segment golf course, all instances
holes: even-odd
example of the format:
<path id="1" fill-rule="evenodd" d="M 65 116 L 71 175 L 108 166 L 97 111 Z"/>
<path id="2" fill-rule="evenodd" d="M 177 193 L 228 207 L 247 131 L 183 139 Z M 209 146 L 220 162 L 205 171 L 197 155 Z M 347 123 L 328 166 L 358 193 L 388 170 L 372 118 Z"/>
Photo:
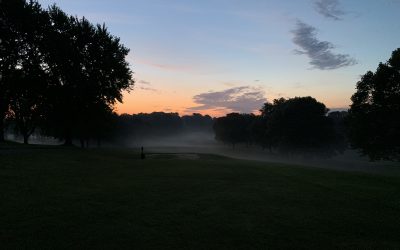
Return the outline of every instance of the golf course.
<path id="1" fill-rule="evenodd" d="M 400 249 L 400 176 L 328 169 L 236 159 L 210 154 L 147 154 L 146 159 L 140 160 L 140 151 L 131 149 L 82 149 L 59 146 L 27 146 L 11 143 L 3 143 L 0 147 L 0 226 L 0 244 L 2 249 L 201 249 L 294 249 Z"/>

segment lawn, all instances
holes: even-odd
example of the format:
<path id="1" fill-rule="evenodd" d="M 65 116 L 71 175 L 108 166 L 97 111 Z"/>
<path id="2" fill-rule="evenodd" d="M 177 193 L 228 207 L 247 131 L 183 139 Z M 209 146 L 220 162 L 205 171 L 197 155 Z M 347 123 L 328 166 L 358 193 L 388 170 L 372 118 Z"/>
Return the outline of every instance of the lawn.
<path id="1" fill-rule="evenodd" d="M 200 155 L 192 158 L 175 155 L 149 155 L 146 160 L 141 160 L 137 152 L 120 149 L 86 150 L 57 147 L 26 147 L 6 144 L 0 147 L 0 249 L 52 249 L 56 248 L 69 249 L 121 249 L 125 248 L 146 249 L 253 249 L 282 248 L 333 249 L 342 248 L 364 249 L 369 248 L 400 249 L 400 177 L 302 167 L 233 159 L 210 155 Z"/>

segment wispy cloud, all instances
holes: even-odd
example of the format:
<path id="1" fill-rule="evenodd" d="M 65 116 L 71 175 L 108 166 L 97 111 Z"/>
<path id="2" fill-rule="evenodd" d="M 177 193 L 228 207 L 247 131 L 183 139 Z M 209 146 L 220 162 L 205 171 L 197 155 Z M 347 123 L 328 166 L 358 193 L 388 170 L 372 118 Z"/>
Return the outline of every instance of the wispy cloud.
<path id="1" fill-rule="evenodd" d="M 191 107 L 187 109 L 188 112 L 193 111 L 211 110 L 210 109 L 221 111 L 219 110 L 224 110 L 228 112 L 237 112 L 248 113 L 253 112 L 259 109 L 266 101 L 265 94 L 264 90 L 260 87 L 244 86 L 239 87 L 231 88 L 221 91 L 211 91 L 204 93 L 199 94 L 193 97 L 194 102 L 201 106 Z"/>
<path id="2" fill-rule="evenodd" d="M 137 61 L 141 64 L 147 65 L 153 67 L 164 70 L 171 71 L 176 71 L 183 72 L 181 71 L 188 72 L 193 72 L 194 70 L 194 68 L 192 66 L 188 65 L 183 65 L 165 64 L 156 62 L 150 61 L 152 60 L 140 59 L 135 60 Z"/>
<path id="3" fill-rule="evenodd" d="M 316 37 L 317 33 L 317 29 L 299 20 L 298 19 L 296 27 L 293 31 L 292 29 L 293 37 L 292 41 L 302 49 L 300 50 L 295 50 L 296 54 L 307 55 L 311 61 L 309 63 L 315 68 L 323 70 L 330 70 L 353 65 L 357 63 L 356 60 L 351 57 L 347 54 L 336 54 L 331 51 L 336 47 L 333 44 L 327 41 L 321 41 Z"/>
<path id="4" fill-rule="evenodd" d="M 341 7 L 339 1 L 337 0 L 316 0 L 314 4 L 315 4 L 315 8 L 318 13 L 327 18 L 332 19 L 338 21 L 338 20 L 342 20 L 342 18 L 346 13 Z"/>
<path id="5" fill-rule="evenodd" d="M 234 82 L 223 82 L 222 84 L 228 87 L 233 87 L 238 84 Z"/>
<path id="6" fill-rule="evenodd" d="M 138 89 L 145 91 L 156 92 L 156 93 L 160 92 L 159 90 L 151 86 L 153 85 L 148 81 L 142 80 L 138 80 L 136 85 L 134 86 Z"/>
<path id="7" fill-rule="evenodd" d="M 139 80 L 138 83 L 144 85 L 150 85 L 152 84 L 148 81 L 143 80 Z"/>

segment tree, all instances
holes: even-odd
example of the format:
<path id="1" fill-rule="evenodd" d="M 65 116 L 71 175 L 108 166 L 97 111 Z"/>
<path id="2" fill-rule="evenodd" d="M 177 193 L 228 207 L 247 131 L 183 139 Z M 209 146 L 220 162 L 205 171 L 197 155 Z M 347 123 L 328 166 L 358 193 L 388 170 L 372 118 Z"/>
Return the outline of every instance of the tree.
<path id="1" fill-rule="evenodd" d="M 95 113 L 102 114 L 107 113 L 117 101 L 122 102 L 122 91 L 131 89 L 133 85 L 132 73 L 125 58 L 130 51 L 120 43 L 120 39 L 111 35 L 104 25 L 93 26 L 86 18 L 79 19 L 66 14 L 56 6 L 52 6 L 48 11 L 52 25 L 52 29 L 49 33 L 48 59 L 54 84 L 51 89 L 52 106 L 48 121 L 51 128 L 57 128 L 53 132 L 55 137 L 64 139 L 66 145 L 72 145 L 72 138 L 79 138 L 82 142 L 87 136 L 88 131 L 95 128 L 88 128 Z M 96 113 L 94 108 L 103 110 Z"/>
<path id="2" fill-rule="evenodd" d="M 12 84 L 12 77 L 14 73 L 18 62 L 19 48 L 18 41 L 19 43 L 19 33 L 15 25 L 16 16 L 17 16 L 21 13 L 25 6 L 25 0 L 4 0 L 0 2 L 0 142 L 4 140 L 4 132 L 5 126 L 4 124 L 7 112 L 9 111 L 10 99 L 12 95 L 10 91 Z"/>
<path id="3" fill-rule="evenodd" d="M 66 144 L 72 144 L 73 137 L 87 142 L 91 137 L 99 138 L 110 119 L 115 103 L 122 100 L 122 91 L 130 90 L 133 84 L 132 73 L 126 60 L 129 49 L 122 45 L 119 38 L 112 36 L 104 25 L 93 25 L 86 19 L 69 16 L 57 7 L 53 6 L 44 11 L 36 0 L 5 0 L 0 2 L 0 126 L 0 141 L 4 140 L 4 121 L 7 113 L 12 115 L 13 122 L 24 137 L 25 144 L 39 123 L 43 124 L 41 130 L 59 139 L 65 139 Z"/>
<path id="4" fill-rule="evenodd" d="M 46 44 L 44 35 L 45 31 L 48 26 L 48 16 L 37 2 L 31 1 L 25 5 L 23 10 L 19 14 L 15 23 L 17 27 L 19 35 L 19 42 L 18 63 L 15 70 L 12 84 L 10 89 L 12 94 L 10 102 L 11 113 L 16 122 L 16 126 L 18 130 L 23 136 L 26 145 L 30 136 L 34 131 L 40 122 L 45 110 L 47 85 L 48 81 L 47 76 L 47 66 L 44 55 L 44 48 Z"/>
<path id="5" fill-rule="evenodd" d="M 204 116 L 198 113 L 194 113 L 191 115 L 185 115 L 181 117 L 184 124 L 184 126 L 187 131 L 196 131 L 211 132 L 212 130 L 213 119 L 208 115 L 204 115 Z"/>
<path id="6" fill-rule="evenodd" d="M 263 149 L 268 148 L 271 153 L 272 151 L 272 146 L 271 142 L 268 137 L 267 134 L 266 127 L 267 129 L 267 122 L 265 118 L 261 116 L 256 116 L 250 127 L 252 142 L 256 144 L 261 146 Z"/>
<path id="7" fill-rule="evenodd" d="M 384 159 L 391 160 L 400 160 L 400 47 L 392 52 L 391 58 L 385 63 L 380 63 L 375 73 L 368 71 L 357 84 L 357 91 L 351 98 L 352 102 L 348 117 L 349 135 L 352 146 L 359 149 L 372 160 L 380 160 Z"/>
<path id="8" fill-rule="evenodd" d="M 326 155 L 334 154 L 339 149 L 335 147 L 336 133 L 331 120 L 326 115 L 328 111 L 324 104 L 319 102 L 311 97 L 296 97 L 289 99 L 282 98 L 274 100 L 273 104 L 267 102 L 262 109 L 262 116 L 266 121 L 266 135 L 267 145 L 277 149 L 282 152 L 314 154 L 319 153 Z"/>
<path id="9" fill-rule="evenodd" d="M 244 143 L 248 145 L 252 142 L 251 130 L 251 126 L 255 119 L 255 115 L 251 114 L 230 113 L 223 117 L 216 118 L 213 127 L 215 134 L 215 139 L 224 143 L 231 144 L 234 149 L 236 144 L 240 143 Z"/>
<path id="10" fill-rule="evenodd" d="M 332 121 L 335 132 L 335 142 L 336 146 L 335 146 L 338 150 L 338 151 L 342 153 L 347 149 L 348 149 L 349 143 L 347 135 L 347 131 L 346 124 L 348 115 L 348 111 L 334 111 L 328 113 L 328 118 Z"/>
<path id="11" fill-rule="evenodd" d="M 47 67 L 44 58 L 43 48 L 45 45 L 44 38 L 44 32 L 48 25 L 48 19 L 46 14 L 38 3 L 34 1 L 27 3 L 24 1 L 17 1 L 13 4 L 4 4 L 4 18 L 9 26 L 8 33 L 13 35 L 8 37 L 4 44 L 9 48 L 12 43 L 11 51 L 5 51 L 4 57 L 2 57 L 4 62 L 11 58 L 14 62 L 1 70 L 5 73 L 6 81 L 2 84 L 4 92 L 3 95 L 11 111 L 10 113 L 15 120 L 16 127 L 24 138 L 24 143 L 28 143 L 28 139 L 35 129 L 42 114 L 47 85 L 46 73 Z"/>

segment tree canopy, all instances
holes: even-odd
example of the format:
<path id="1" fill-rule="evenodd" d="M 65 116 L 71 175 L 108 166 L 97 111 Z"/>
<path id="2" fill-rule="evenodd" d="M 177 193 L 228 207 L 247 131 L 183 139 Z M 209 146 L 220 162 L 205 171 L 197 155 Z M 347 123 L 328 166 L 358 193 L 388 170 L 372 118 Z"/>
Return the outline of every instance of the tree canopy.
<path id="1" fill-rule="evenodd" d="M 360 149 L 362 153 L 369 156 L 371 160 L 379 160 L 383 159 L 394 160 L 400 160 L 400 48 L 392 52 L 391 58 L 385 63 L 380 63 L 375 72 L 369 71 L 363 75 L 361 79 L 357 84 L 357 92 L 351 97 L 352 103 L 349 112 L 349 136 L 353 147 Z"/>
<path id="2" fill-rule="evenodd" d="M 326 154 L 333 154 L 344 149 L 338 147 L 336 140 L 338 138 L 331 119 L 327 115 L 328 110 L 324 104 L 311 97 L 294 97 L 296 98 L 285 99 L 283 98 L 277 99 L 272 103 L 266 103 L 262 109 L 262 116 L 266 121 L 266 139 L 268 145 L 281 151 L 288 152 L 315 153 Z"/>
<path id="3" fill-rule="evenodd" d="M 326 156 L 330 156 L 344 151 L 347 145 L 344 134 L 344 118 L 347 112 L 336 112 L 328 115 L 328 110 L 323 103 L 321 103 L 311 97 L 297 97 L 288 99 L 281 98 L 264 104 L 260 111 L 260 115 L 231 113 L 223 117 L 215 119 L 214 128 L 216 139 L 224 143 L 234 145 L 239 143 L 246 144 L 247 146 L 255 144 L 274 152 L 297 154 L 308 154 Z"/>
<path id="4" fill-rule="evenodd" d="M 3 121 L 7 113 L 15 119 L 16 128 L 23 134 L 26 144 L 29 136 L 39 123 L 47 134 L 60 139 L 64 139 L 66 144 L 71 144 L 74 138 L 82 140 L 100 133 L 101 123 L 107 121 L 106 117 L 111 117 L 115 103 L 122 101 L 122 91 L 131 89 L 133 85 L 132 72 L 126 59 L 129 49 L 122 45 L 119 38 L 110 34 L 105 25 L 94 25 L 86 19 L 68 15 L 59 8 L 54 5 L 45 10 L 36 1 L 14 0 L 5 0 L 0 2 L 1 11 L 0 36 L 0 68 L 1 72 L 0 85 L 0 140 L 4 139 L 3 131 L 4 127 Z"/>
<path id="5" fill-rule="evenodd" d="M 231 144 L 234 148 L 237 143 L 246 143 L 247 145 L 251 143 L 251 125 L 255 119 L 255 115 L 251 114 L 230 113 L 223 117 L 220 117 L 215 120 L 213 127 L 215 134 L 215 140 L 223 142 L 227 144 Z"/>

